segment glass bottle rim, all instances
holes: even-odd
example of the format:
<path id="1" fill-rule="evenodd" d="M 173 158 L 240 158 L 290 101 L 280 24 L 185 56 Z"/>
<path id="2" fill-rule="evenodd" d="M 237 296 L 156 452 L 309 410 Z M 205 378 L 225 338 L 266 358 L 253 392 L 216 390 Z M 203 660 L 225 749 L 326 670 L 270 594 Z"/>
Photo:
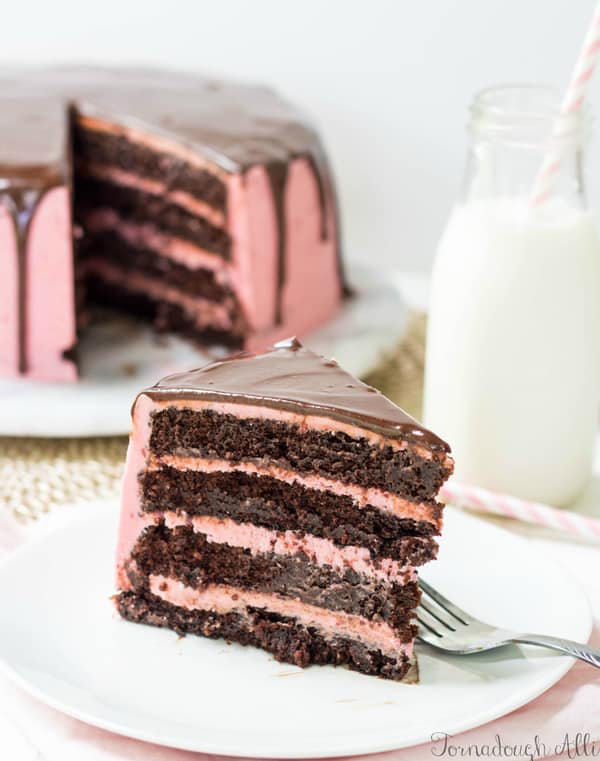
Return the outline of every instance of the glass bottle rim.
<path id="1" fill-rule="evenodd" d="M 592 120 L 589 106 L 584 103 L 582 108 L 571 114 L 560 114 L 560 107 L 562 94 L 557 87 L 524 83 L 506 83 L 483 89 L 476 94 L 470 106 L 470 119 L 468 129 L 474 139 L 490 140 L 532 148 L 557 144 L 563 148 L 582 146 L 587 140 L 591 132 Z"/>

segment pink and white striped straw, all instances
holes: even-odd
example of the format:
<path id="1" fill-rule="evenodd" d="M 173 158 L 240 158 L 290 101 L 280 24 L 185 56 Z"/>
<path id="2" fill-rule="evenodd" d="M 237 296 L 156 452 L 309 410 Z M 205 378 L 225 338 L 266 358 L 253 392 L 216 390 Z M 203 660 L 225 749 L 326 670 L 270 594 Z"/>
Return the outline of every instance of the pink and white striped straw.
<path id="1" fill-rule="evenodd" d="M 456 506 L 510 518 L 572 534 L 600 544 L 600 521 L 572 512 L 551 507 L 540 503 L 530 502 L 512 496 L 497 494 L 482 488 L 458 483 L 452 480 L 442 487 L 439 497 L 442 501 Z"/>
<path id="2" fill-rule="evenodd" d="M 600 48 L 600 1 L 597 5 L 569 83 L 560 106 L 559 116 L 554 127 L 551 140 L 554 144 L 544 159 L 535 179 L 530 198 L 531 205 L 538 205 L 546 201 L 551 194 L 558 173 L 560 169 L 564 145 L 562 139 L 569 128 L 567 119 L 560 118 L 578 113 L 581 109 L 584 102 L 588 86 L 596 65 Z"/>

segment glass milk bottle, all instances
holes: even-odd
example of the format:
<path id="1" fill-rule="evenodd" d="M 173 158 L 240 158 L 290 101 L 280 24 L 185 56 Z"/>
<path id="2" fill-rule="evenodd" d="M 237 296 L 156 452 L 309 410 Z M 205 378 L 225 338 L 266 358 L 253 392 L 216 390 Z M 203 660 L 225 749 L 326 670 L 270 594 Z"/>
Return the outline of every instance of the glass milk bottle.
<path id="1" fill-rule="evenodd" d="M 543 203 L 532 205 L 530 194 L 558 116 L 558 95 L 551 89 L 523 86 L 505 86 L 482 91 L 471 107 L 469 150 L 464 188 L 441 239 L 434 264 L 427 341 L 424 422 L 450 443 L 456 460 L 456 480 L 527 499 L 565 507 L 579 495 L 589 480 L 600 398 L 600 244 L 594 221 L 585 203 L 582 170 L 588 120 L 585 113 L 562 118 L 562 137 L 551 146 L 562 156 L 550 197 Z"/>

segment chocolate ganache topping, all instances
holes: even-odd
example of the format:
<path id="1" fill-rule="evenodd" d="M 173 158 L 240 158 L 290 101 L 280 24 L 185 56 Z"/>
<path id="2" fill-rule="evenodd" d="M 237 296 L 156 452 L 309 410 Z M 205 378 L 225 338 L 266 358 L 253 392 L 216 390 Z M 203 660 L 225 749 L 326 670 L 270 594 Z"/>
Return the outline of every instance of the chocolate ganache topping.
<path id="1" fill-rule="evenodd" d="M 336 203 L 329 167 L 318 135 L 293 106 L 266 87 L 222 81 L 179 72 L 168 72 L 142 68 L 71 67 L 4 69 L 0 74 L 0 199 L 13 218 L 18 249 L 19 297 L 19 347 L 21 373 L 27 370 L 25 269 L 28 230 L 39 200 L 48 189 L 58 184 L 70 183 L 71 165 L 70 126 L 80 118 L 93 117 L 166 139 L 197 152 L 225 173 L 239 172 L 243 175 L 255 165 L 265 167 L 272 193 L 278 234 L 278 272 L 279 290 L 277 309 L 280 314 L 282 285 L 285 281 L 285 230 L 284 203 L 289 163 L 295 158 L 306 158 L 317 183 L 322 222 L 321 236 L 325 239 L 331 234 L 327 221 Z M 345 292 L 344 280 L 338 244 L 338 265 Z"/>
<path id="2" fill-rule="evenodd" d="M 327 359 L 307 349 L 295 337 L 276 343 L 272 349 L 262 354 L 240 353 L 193 371 L 168 376 L 142 393 L 157 401 L 198 397 L 206 400 L 258 405 L 289 410 L 304 415 L 321 415 L 347 424 L 359 426 L 392 439 L 407 439 L 424 445 L 433 450 L 450 451 L 447 444 L 412 418 L 375 389 L 359 381 L 340 367 L 336 361 Z"/>

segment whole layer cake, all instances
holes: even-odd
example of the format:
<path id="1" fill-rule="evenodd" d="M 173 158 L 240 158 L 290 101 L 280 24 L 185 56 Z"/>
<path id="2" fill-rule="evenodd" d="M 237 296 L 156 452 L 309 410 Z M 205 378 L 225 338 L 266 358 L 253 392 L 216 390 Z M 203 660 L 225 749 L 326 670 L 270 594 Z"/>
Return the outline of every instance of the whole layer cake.
<path id="1" fill-rule="evenodd" d="M 454 468 L 448 446 L 376 391 L 292 339 L 280 343 L 264 354 L 240 354 L 189 373 L 170 376 L 137 397 L 133 409 L 133 426 L 127 458 L 117 556 L 117 608 L 125 619 L 264 648 L 279 660 L 302 666 L 313 664 L 345 664 L 357 671 L 399 680 L 405 677 L 414 661 L 415 609 L 419 601 L 417 568 L 436 556 L 443 511 L 435 496 Z"/>
<path id="2" fill-rule="evenodd" d="M 60 380 L 77 379 L 76 348 L 92 302 L 120 309 L 148 319 L 158 331 L 172 331 L 199 343 L 257 350 L 292 332 L 303 335 L 335 315 L 343 295 L 333 183 L 318 135 L 297 111 L 268 88 L 149 70 L 80 68 L 5 70 L 0 74 L 0 375 Z"/>

